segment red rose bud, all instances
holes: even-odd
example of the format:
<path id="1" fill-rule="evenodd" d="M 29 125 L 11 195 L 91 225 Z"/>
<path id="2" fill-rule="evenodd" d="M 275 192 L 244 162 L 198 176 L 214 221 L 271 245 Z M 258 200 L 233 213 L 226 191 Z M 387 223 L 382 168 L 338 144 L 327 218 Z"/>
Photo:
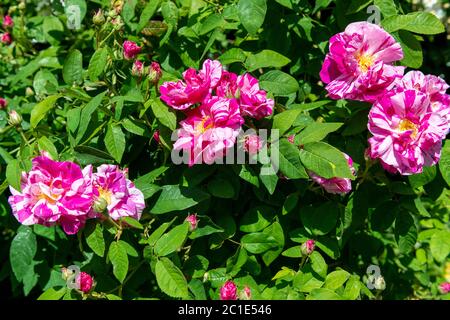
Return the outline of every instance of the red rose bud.
<path id="1" fill-rule="evenodd" d="M 307 255 L 309 255 L 314 251 L 315 247 L 315 241 L 310 239 L 303 243 L 301 247 L 302 254 Z"/>
<path id="2" fill-rule="evenodd" d="M 185 221 L 189 222 L 190 226 L 190 231 L 194 231 L 197 227 L 199 221 L 196 214 L 191 214 L 190 216 L 189 214 L 185 220 Z"/>
<path id="3" fill-rule="evenodd" d="M 7 15 L 3 18 L 3 22 L 2 24 L 5 29 L 10 28 L 12 28 L 14 25 L 14 23 L 11 17 Z"/>
<path id="4" fill-rule="evenodd" d="M 294 144 L 295 136 L 295 134 L 291 134 L 293 135 L 291 135 L 286 139 L 292 144 Z"/>
<path id="5" fill-rule="evenodd" d="M 439 289 L 442 294 L 446 294 L 450 292 L 450 282 L 444 282 L 439 285 Z"/>
<path id="6" fill-rule="evenodd" d="M 6 32 L 7 33 L 2 34 L 0 38 L 0 41 L 3 43 L 8 45 L 12 43 L 12 38 L 10 33 Z"/>
<path id="7" fill-rule="evenodd" d="M 93 279 L 88 273 L 84 272 L 80 272 L 80 273 L 77 278 L 76 281 L 79 286 L 79 290 L 83 292 L 84 293 L 86 293 L 90 292 L 93 286 Z"/>
<path id="8" fill-rule="evenodd" d="M 253 135 L 249 135 L 245 137 L 244 143 L 243 147 L 245 151 L 251 155 L 257 154 L 261 149 L 263 145 L 263 143 L 260 137 L 254 134 Z"/>
<path id="9" fill-rule="evenodd" d="M 5 109 L 7 107 L 8 103 L 6 99 L 2 98 L 0 98 L 0 110 Z"/>
<path id="10" fill-rule="evenodd" d="M 131 60 L 133 59 L 140 53 L 141 49 L 135 42 L 126 40 L 123 44 L 123 50 L 124 58 L 127 60 Z"/>
<path id="11" fill-rule="evenodd" d="M 223 300 L 237 300 L 237 290 L 236 286 L 234 282 L 229 280 L 230 281 L 226 281 L 222 287 L 220 289 L 220 299 Z"/>
<path id="12" fill-rule="evenodd" d="M 162 72 L 160 66 L 157 62 L 152 62 L 149 68 L 149 81 L 155 84 L 158 83 L 158 82 L 162 76 Z"/>
<path id="13" fill-rule="evenodd" d="M 156 130 L 153 135 L 153 139 L 159 144 L 160 144 L 160 135 L 159 130 Z"/>
<path id="14" fill-rule="evenodd" d="M 251 300 L 251 290 L 249 286 L 245 286 L 243 290 L 240 292 L 239 297 L 240 300 Z"/>
<path id="15" fill-rule="evenodd" d="M 137 77 L 141 77 L 143 75 L 144 69 L 144 65 L 142 61 L 136 60 L 133 64 L 132 71 L 132 75 Z"/>

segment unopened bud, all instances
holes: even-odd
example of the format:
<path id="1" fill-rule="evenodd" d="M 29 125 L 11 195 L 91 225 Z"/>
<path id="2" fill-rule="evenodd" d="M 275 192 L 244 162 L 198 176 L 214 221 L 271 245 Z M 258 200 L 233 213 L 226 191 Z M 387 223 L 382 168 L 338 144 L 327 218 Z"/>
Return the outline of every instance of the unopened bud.
<path id="1" fill-rule="evenodd" d="M 2 34 L 0 38 L 0 41 L 5 44 L 8 45 L 12 43 L 12 38 L 10 33 L 6 32 L 7 33 Z"/>
<path id="2" fill-rule="evenodd" d="M 243 290 L 240 291 L 239 295 L 239 299 L 242 300 L 251 300 L 251 290 L 249 286 L 245 286 Z"/>
<path id="3" fill-rule="evenodd" d="M 132 71 L 132 75 L 137 77 L 141 77 L 143 75 L 144 71 L 144 65 L 142 61 L 136 60 L 133 64 Z"/>
<path id="4" fill-rule="evenodd" d="M 25 91 L 25 95 L 28 97 L 33 96 L 34 94 L 34 92 L 32 88 L 31 87 L 27 87 Z"/>
<path id="5" fill-rule="evenodd" d="M 377 276 L 379 277 L 376 277 L 374 284 L 374 288 L 378 290 L 384 290 L 386 288 L 386 284 L 384 278 L 381 276 Z"/>
<path id="6" fill-rule="evenodd" d="M 158 62 L 152 62 L 149 68 L 149 81 L 155 84 L 158 83 L 158 82 L 162 76 L 162 71 Z"/>
<path id="7" fill-rule="evenodd" d="M 444 282 L 439 285 L 439 289 L 442 294 L 446 294 L 450 292 L 450 282 Z"/>
<path id="8" fill-rule="evenodd" d="M 80 291 L 84 293 L 88 293 L 92 290 L 94 283 L 93 279 L 88 273 L 84 272 L 80 272 L 78 276 L 77 277 L 76 281 L 78 285 Z"/>
<path id="9" fill-rule="evenodd" d="M 315 241 L 311 239 L 310 239 L 301 245 L 301 250 L 303 255 L 309 255 L 314 251 L 315 247 Z"/>
<path id="10" fill-rule="evenodd" d="M 5 109 L 7 107 L 8 103 L 6 99 L 2 98 L 0 98 L 0 110 Z"/>
<path id="11" fill-rule="evenodd" d="M 18 6 L 19 10 L 25 10 L 26 9 L 26 5 L 24 1 L 20 2 Z"/>
<path id="12" fill-rule="evenodd" d="M 190 216 L 189 214 L 185 220 L 185 221 L 189 222 L 190 226 L 190 231 L 194 231 L 197 227 L 199 221 L 196 214 L 191 214 Z"/>
<path id="13" fill-rule="evenodd" d="M 9 112 L 9 118 L 8 123 L 12 126 L 20 126 L 22 122 L 22 116 L 14 110 L 13 110 Z"/>
<path id="14" fill-rule="evenodd" d="M 94 14 L 93 18 L 93 22 L 95 25 L 99 25 L 99 26 L 104 24 L 105 22 L 105 17 L 103 13 L 102 9 L 100 9 Z"/>

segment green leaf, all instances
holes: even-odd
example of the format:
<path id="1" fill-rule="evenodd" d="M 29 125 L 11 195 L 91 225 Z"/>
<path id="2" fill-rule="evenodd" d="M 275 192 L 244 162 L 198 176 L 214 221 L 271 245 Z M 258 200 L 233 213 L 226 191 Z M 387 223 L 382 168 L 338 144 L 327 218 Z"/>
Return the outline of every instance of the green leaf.
<path id="1" fill-rule="evenodd" d="M 109 124 L 106 132 L 105 139 L 105 144 L 106 148 L 113 158 L 120 164 L 122 157 L 125 150 L 125 146 L 126 142 L 124 133 L 119 125 Z"/>
<path id="2" fill-rule="evenodd" d="M 89 63 L 88 70 L 88 74 L 91 81 L 97 81 L 99 77 L 103 72 L 107 64 L 108 58 L 108 48 L 106 47 L 101 47 L 96 50 L 92 56 Z"/>
<path id="3" fill-rule="evenodd" d="M 204 35 L 212 31 L 217 28 L 220 28 L 224 26 L 226 22 L 221 14 L 214 13 L 209 15 L 202 21 L 198 34 L 200 35 Z"/>
<path id="4" fill-rule="evenodd" d="M 18 229 L 16 234 L 11 243 L 9 254 L 9 258 L 12 270 L 17 280 L 20 282 L 24 281 L 26 276 L 30 273 L 34 273 L 33 270 L 35 264 L 33 260 L 36 254 L 37 250 L 37 244 L 36 237 L 33 232 L 31 228 L 23 225 Z"/>
<path id="5" fill-rule="evenodd" d="M 262 232 L 274 238 L 277 245 L 267 251 L 262 255 L 263 262 L 268 266 L 280 255 L 283 249 L 285 242 L 284 233 L 283 229 L 281 225 L 277 220 L 266 229 Z"/>
<path id="6" fill-rule="evenodd" d="M 307 179 L 308 175 L 305 170 L 300 160 L 300 152 L 297 146 L 296 146 L 291 143 L 286 139 L 281 139 L 279 142 L 279 168 L 282 173 L 287 177 L 293 179 Z M 272 145 L 272 152 L 277 152 L 276 147 Z"/>
<path id="7" fill-rule="evenodd" d="M 351 14 L 356 13 L 362 10 L 369 5 L 372 1 L 373 0 L 355 0 L 351 1 L 349 6 L 346 12 L 346 15 L 350 15 Z"/>
<path id="8" fill-rule="evenodd" d="M 328 267 L 324 259 L 319 252 L 315 251 L 313 251 L 309 257 L 310 257 L 311 265 L 312 269 L 320 276 L 323 278 L 325 278 L 327 274 L 327 271 Z"/>
<path id="9" fill-rule="evenodd" d="M 399 208 L 398 203 L 392 201 L 388 201 L 383 203 L 376 207 L 374 211 L 372 212 L 370 221 L 372 230 L 382 232 L 386 230 L 393 224 L 396 217 L 396 214 Z"/>
<path id="10" fill-rule="evenodd" d="M 285 215 L 289 213 L 293 210 L 294 210 L 298 203 L 299 198 L 298 194 L 294 193 L 288 195 L 285 200 L 282 209 L 282 215 Z"/>
<path id="11" fill-rule="evenodd" d="M 271 196 L 274 192 L 278 181 L 278 175 L 276 174 L 272 164 L 268 164 L 270 165 L 265 165 L 261 166 L 260 174 L 259 177 L 261 181 L 264 185 L 267 190 Z"/>
<path id="12" fill-rule="evenodd" d="M 288 74 L 278 70 L 273 70 L 263 74 L 260 78 L 260 85 L 261 89 L 266 90 L 270 92 L 276 96 L 287 96 L 291 94 L 296 93 L 299 89 L 299 85 L 296 79 Z"/>
<path id="13" fill-rule="evenodd" d="M 257 233 L 252 233 L 244 235 L 241 239 L 242 246 L 249 252 L 256 254 L 260 254 L 272 248 L 277 245 L 276 239 L 272 236 L 262 232 Z"/>
<path id="14" fill-rule="evenodd" d="M 40 295 L 37 299 L 38 300 L 60 300 L 65 294 L 67 289 L 64 287 L 57 290 L 55 288 L 51 287 L 52 288 L 49 288 Z"/>
<path id="15" fill-rule="evenodd" d="M 329 289 L 325 288 L 319 288 L 312 290 L 310 294 L 306 299 L 309 300 L 342 300 L 343 298 L 333 291 Z"/>
<path id="16" fill-rule="evenodd" d="M 399 15 L 391 16 L 383 20 L 381 23 L 383 27 L 387 32 L 391 33 L 398 30 L 405 30 L 416 33 L 429 35 L 438 34 L 444 32 L 445 30 L 444 26 L 440 20 L 436 16 L 429 12 L 419 11 L 421 12 L 416 12 L 410 13 L 406 15 Z"/>
<path id="17" fill-rule="evenodd" d="M 245 51 L 244 51 L 240 48 L 232 48 L 221 54 L 218 58 L 222 64 L 227 65 L 232 63 L 239 62 L 243 63 L 246 60 L 247 56 Z"/>
<path id="18" fill-rule="evenodd" d="M 121 221 L 127 224 L 132 227 L 136 228 L 137 229 L 143 229 L 143 225 L 137 220 L 131 217 L 128 216 L 126 217 L 121 218 Z"/>
<path id="19" fill-rule="evenodd" d="M 162 187 L 162 191 L 158 199 L 152 209 L 149 211 L 154 214 L 160 214 L 186 209 L 191 207 L 209 198 L 209 194 L 208 194 L 197 188 L 193 187 L 188 188 L 186 187 L 181 187 L 178 185 L 166 185 Z"/>
<path id="20" fill-rule="evenodd" d="M 323 142 L 312 142 L 304 145 L 303 149 L 300 149 L 300 159 L 304 166 L 318 175 L 327 179 L 335 177 L 348 178 L 355 179 L 348 165 L 348 163 L 342 152 L 328 144 Z"/>
<path id="21" fill-rule="evenodd" d="M 6 178 L 8 182 L 15 190 L 20 191 L 21 191 L 21 181 L 22 169 L 21 169 L 19 160 L 13 159 L 15 160 L 10 161 L 7 166 L 6 169 Z"/>
<path id="22" fill-rule="evenodd" d="M 296 109 L 292 110 L 287 110 L 274 116 L 273 118 L 273 122 L 272 129 L 278 129 L 279 131 L 278 133 L 280 137 L 281 136 L 287 131 L 291 128 L 298 116 L 298 115 L 303 111 L 299 109 Z"/>
<path id="23" fill-rule="evenodd" d="M 35 128 L 42 119 L 46 116 L 47 112 L 53 108 L 55 106 L 56 102 L 60 97 L 59 95 L 52 95 L 43 100 L 34 106 L 34 107 L 31 112 L 30 120 L 30 124 L 32 128 Z"/>
<path id="24" fill-rule="evenodd" d="M 62 72 L 63 78 L 66 84 L 71 85 L 74 83 L 81 83 L 83 79 L 82 74 L 83 76 L 83 72 L 82 59 L 83 59 L 82 54 L 78 49 L 73 49 L 68 55 L 64 63 Z"/>
<path id="25" fill-rule="evenodd" d="M 334 237 L 331 238 L 327 237 L 319 237 L 319 238 L 316 242 L 316 246 L 319 248 L 326 254 L 333 259 L 337 260 L 340 256 L 340 248 L 337 239 Z"/>
<path id="26" fill-rule="evenodd" d="M 239 18 L 241 22 L 244 27 L 250 34 L 255 35 L 260 27 L 261 27 L 264 21 L 267 9 L 267 5 L 266 0 L 239 0 L 238 5 L 237 4 Z"/>
<path id="27" fill-rule="evenodd" d="M 154 246 L 159 238 L 164 234 L 164 233 L 176 219 L 176 217 L 174 217 L 170 222 L 166 222 L 162 224 L 148 237 L 147 242 L 150 246 Z"/>
<path id="28" fill-rule="evenodd" d="M 246 67 L 249 72 L 251 72 L 260 68 L 272 67 L 275 68 L 280 68 L 286 65 L 291 62 L 291 60 L 277 52 L 270 50 L 263 50 L 256 54 L 249 55 L 245 62 Z"/>
<path id="29" fill-rule="evenodd" d="M 122 121 L 122 125 L 127 131 L 136 135 L 143 136 L 149 138 L 152 136 L 148 127 L 144 123 L 134 120 L 127 118 Z"/>
<path id="30" fill-rule="evenodd" d="M 38 146 L 40 151 L 47 151 L 53 159 L 58 159 L 58 153 L 56 148 L 50 139 L 45 136 L 43 136 L 39 138 L 38 142 Z"/>
<path id="31" fill-rule="evenodd" d="M 139 33 L 146 25 L 148 22 L 156 12 L 160 4 L 160 0 L 152 0 L 154 1 L 149 1 L 145 6 L 140 16 L 139 23 L 136 31 Z"/>
<path id="32" fill-rule="evenodd" d="M 327 274 L 325 282 L 324 287 L 333 290 L 335 290 L 341 287 L 347 281 L 350 276 L 350 275 L 347 271 L 343 270 L 338 270 Z"/>
<path id="33" fill-rule="evenodd" d="M 79 123 L 75 123 L 72 125 L 73 127 L 78 126 L 77 134 L 76 137 L 76 141 L 79 142 L 83 137 L 89 125 L 92 115 L 97 109 L 100 105 L 104 96 L 106 95 L 107 91 L 105 91 L 97 95 L 88 102 L 81 110 L 79 121 Z"/>
<path id="34" fill-rule="evenodd" d="M 299 245 L 292 247 L 282 252 L 281 255 L 284 256 L 294 258 L 301 258 L 302 256 L 301 246 Z"/>
<path id="35" fill-rule="evenodd" d="M 450 141 L 449 143 L 447 139 L 443 146 L 441 152 L 441 158 L 439 162 L 439 169 L 443 178 L 450 187 Z"/>
<path id="36" fill-rule="evenodd" d="M 101 224 L 99 223 L 94 224 L 96 225 L 92 224 L 87 228 L 86 237 L 86 241 L 88 245 L 93 251 L 96 254 L 101 257 L 105 256 L 104 255 L 105 249 L 105 241 L 103 235 L 103 229 Z"/>
<path id="37" fill-rule="evenodd" d="M 323 281 L 319 280 L 320 279 L 315 278 L 312 272 L 303 272 L 299 271 L 295 277 L 294 276 L 293 285 L 294 287 L 301 292 L 310 292 L 315 289 L 319 288 L 323 285 Z"/>
<path id="38" fill-rule="evenodd" d="M 122 284 L 128 272 L 129 263 L 128 258 L 127 251 L 124 245 L 120 242 L 113 241 L 109 248 L 108 257 L 111 262 L 113 266 L 113 274 Z"/>
<path id="39" fill-rule="evenodd" d="M 408 178 L 410 185 L 414 188 L 418 188 L 423 186 L 433 181 L 436 176 L 436 166 L 431 166 L 433 167 L 424 167 L 422 173 L 412 175 L 408 176 Z"/>
<path id="40" fill-rule="evenodd" d="M 45 17 L 42 26 L 43 33 L 45 38 L 49 43 L 53 45 L 57 45 L 61 39 L 63 35 L 64 27 L 62 23 L 57 17 L 51 15 Z"/>
<path id="41" fill-rule="evenodd" d="M 150 103 L 151 107 L 152 110 L 155 116 L 161 123 L 162 124 L 168 128 L 173 131 L 175 130 L 177 125 L 175 113 L 173 111 L 169 110 L 169 108 L 158 99 L 154 99 L 146 103 Z"/>
<path id="42" fill-rule="evenodd" d="M 300 208 L 300 217 L 303 224 L 306 229 L 311 233 L 315 235 L 324 235 L 328 233 L 336 226 L 337 222 L 340 212 L 339 206 L 336 206 L 334 202 L 329 201 L 319 206 L 315 205 L 311 205 L 304 207 Z"/>
<path id="43" fill-rule="evenodd" d="M 420 43 L 418 39 L 411 32 L 403 30 L 398 30 L 398 36 L 394 36 L 400 44 L 402 48 L 404 56 L 402 60 L 401 59 L 401 64 L 411 68 L 420 68 L 423 62 L 423 57 L 422 48 Z"/>
<path id="44" fill-rule="evenodd" d="M 405 254 L 411 252 L 413 249 L 417 239 L 417 229 L 415 225 L 414 220 L 410 214 L 402 211 L 398 215 L 396 219 L 395 226 L 395 236 L 398 247 L 401 253 Z"/>
<path id="45" fill-rule="evenodd" d="M 210 193 L 215 197 L 229 199 L 234 197 L 235 195 L 235 191 L 232 184 L 226 179 L 218 178 L 214 178 L 208 182 L 207 188 Z"/>
<path id="46" fill-rule="evenodd" d="M 248 233 L 260 231 L 269 226 L 274 216 L 273 211 L 275 210 L 271 207 L 265 206 L 258 206 L 251 209 L 242 217 L 240 225 L 240 230 L 244 232 L 248 232 Z"/>
<path id="47" fill-rule="evenodd" d="M 448 256 L 450 252 L 450 232 L 447 230 L 440 230 L 433 234 L 430 241 L 430 249 L 433 256 L 438 262 L 442 262 L 445 261 Z"/>
<path id="48" fill-rule="evenodd" d="M 374 0 L 374 5 L 378 7 L 385 18 L 388 17 L 396 15 L 398 12 L 396 5 L 394 1 L 395 0 Z"/>
<path id="49" fill-rule="evenodd" d="M 171 297 L 178 298 L 185 298 L 189 295 L 187 282 L 182 272 L 168 258 L 164 257 L 157 261 L 155 268 L 155 272 L 156 278 L 158 285 L 162 291 Z"/>
<path id="50" fill-rule="evenodd" d="M 322 123 L 314 122 L 310 124 L 297 135 L 296 139 L 302 144 L 319 141 L 325 138 L 328 134 L 337 130 L 342 126 L 342 123 Z"/>
<path id="51" fill-rule="evenodd" d="M 162 236 L 156 243 L 154 248 L 155 252 L 158 256 L 166 256 L 172 253 L 177 251 L 182 246 L 186 239 L 189 231 L 189 224 L 186 222 L 182 224 L 175 227 L 167 233 Z"/>
<path id="52" fill-rule="evenodd" d="M 361 283 L 359 280 L 358 276 L 351 276 L 349 280 L 347 282 L 344 290 L 343 297 L 350 300 L 354 300 L 357 299 L 360 293 L 361 287 Z"/>

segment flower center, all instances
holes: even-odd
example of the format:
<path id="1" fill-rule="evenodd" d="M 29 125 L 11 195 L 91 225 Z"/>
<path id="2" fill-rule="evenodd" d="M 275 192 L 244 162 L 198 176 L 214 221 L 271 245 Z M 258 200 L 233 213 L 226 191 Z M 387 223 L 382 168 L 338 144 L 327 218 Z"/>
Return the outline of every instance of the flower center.
<path id="1" fill-rule="evenodd" d="M 98 187 L 99 197 L 97 198 L 102 198 L 106 201 L 108 205 L 111 203 L 111 199 L 112 193 L 111 191 L 107 189 L 103 189 L 102 187 Z"/>
<path id="2" fill-rule="evenodd" d="M 398 127 L 398 128 L 401 132 L 408 131 L 412 131 L 411 133 L 411 137 L 414 138 L 417 136 L 418 130 L 417 125 L 407 119 L 402 119 L 399 124 Z"/>
<path id="3" fill-rule="evenodd" d="M 369 68 L 373 65 L 374 61 L 374 57 L 368 54 L 358 54 L 356 57 L 358 63 L 359 69 L 363 72 L 367 72 Z"/>
<path id="4" fill-rule="evenodd" d="M 209 117 L 208 116 L 204 116 L 200 122 L 196 125 L 195 129 L 198 133 L 202 134 L 209 129 L 213 128 L 213 124 Z"/>

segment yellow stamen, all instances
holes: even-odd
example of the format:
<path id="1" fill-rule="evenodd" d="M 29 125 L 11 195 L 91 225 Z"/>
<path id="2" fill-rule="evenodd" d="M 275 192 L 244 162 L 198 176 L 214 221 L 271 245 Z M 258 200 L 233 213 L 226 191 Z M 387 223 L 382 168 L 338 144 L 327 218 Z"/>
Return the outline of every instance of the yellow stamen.
<path id="1" fill-rule="evenodd" d="M 210 129 L 214 126 L 213 125 L 212 123 L 209 123 L 206 127 L 205 124 L 209 119 L 209 117 L 205 116 L 204 116 L 201 121 L 201 122 L 196 125 L 195 129 L 197 132 L 202 134 L 203 133 L 209 129 Z"/>
<path id="2" fill-rule="evenodd" d="M 102 187 L 98 187 L 99 197 L 105 199 L 108 205 L 111 203 L 112 192 L 111 191 L 107 189 L 103 189 Z"/>
<path id="3" fill-rule="evenodd" d="M 407 119 L 402 119 L 404 120 L 401 120 L 398 126 L 398 128 L 401 132 L 408 131 L 412 131 L 411 136 L 413 138 L 415 138 L 417 136 L 418 130 L 417 125 Z"/>
<path id="4" fill-rule="evenodd" d="M 358 63 L 359 69 L 363 72 L 367 72 L 369 68 L 373 65 L 374 61 L 374 60 L 373 56 L 366 54 L 357 54 L 356 57 Z"/>

